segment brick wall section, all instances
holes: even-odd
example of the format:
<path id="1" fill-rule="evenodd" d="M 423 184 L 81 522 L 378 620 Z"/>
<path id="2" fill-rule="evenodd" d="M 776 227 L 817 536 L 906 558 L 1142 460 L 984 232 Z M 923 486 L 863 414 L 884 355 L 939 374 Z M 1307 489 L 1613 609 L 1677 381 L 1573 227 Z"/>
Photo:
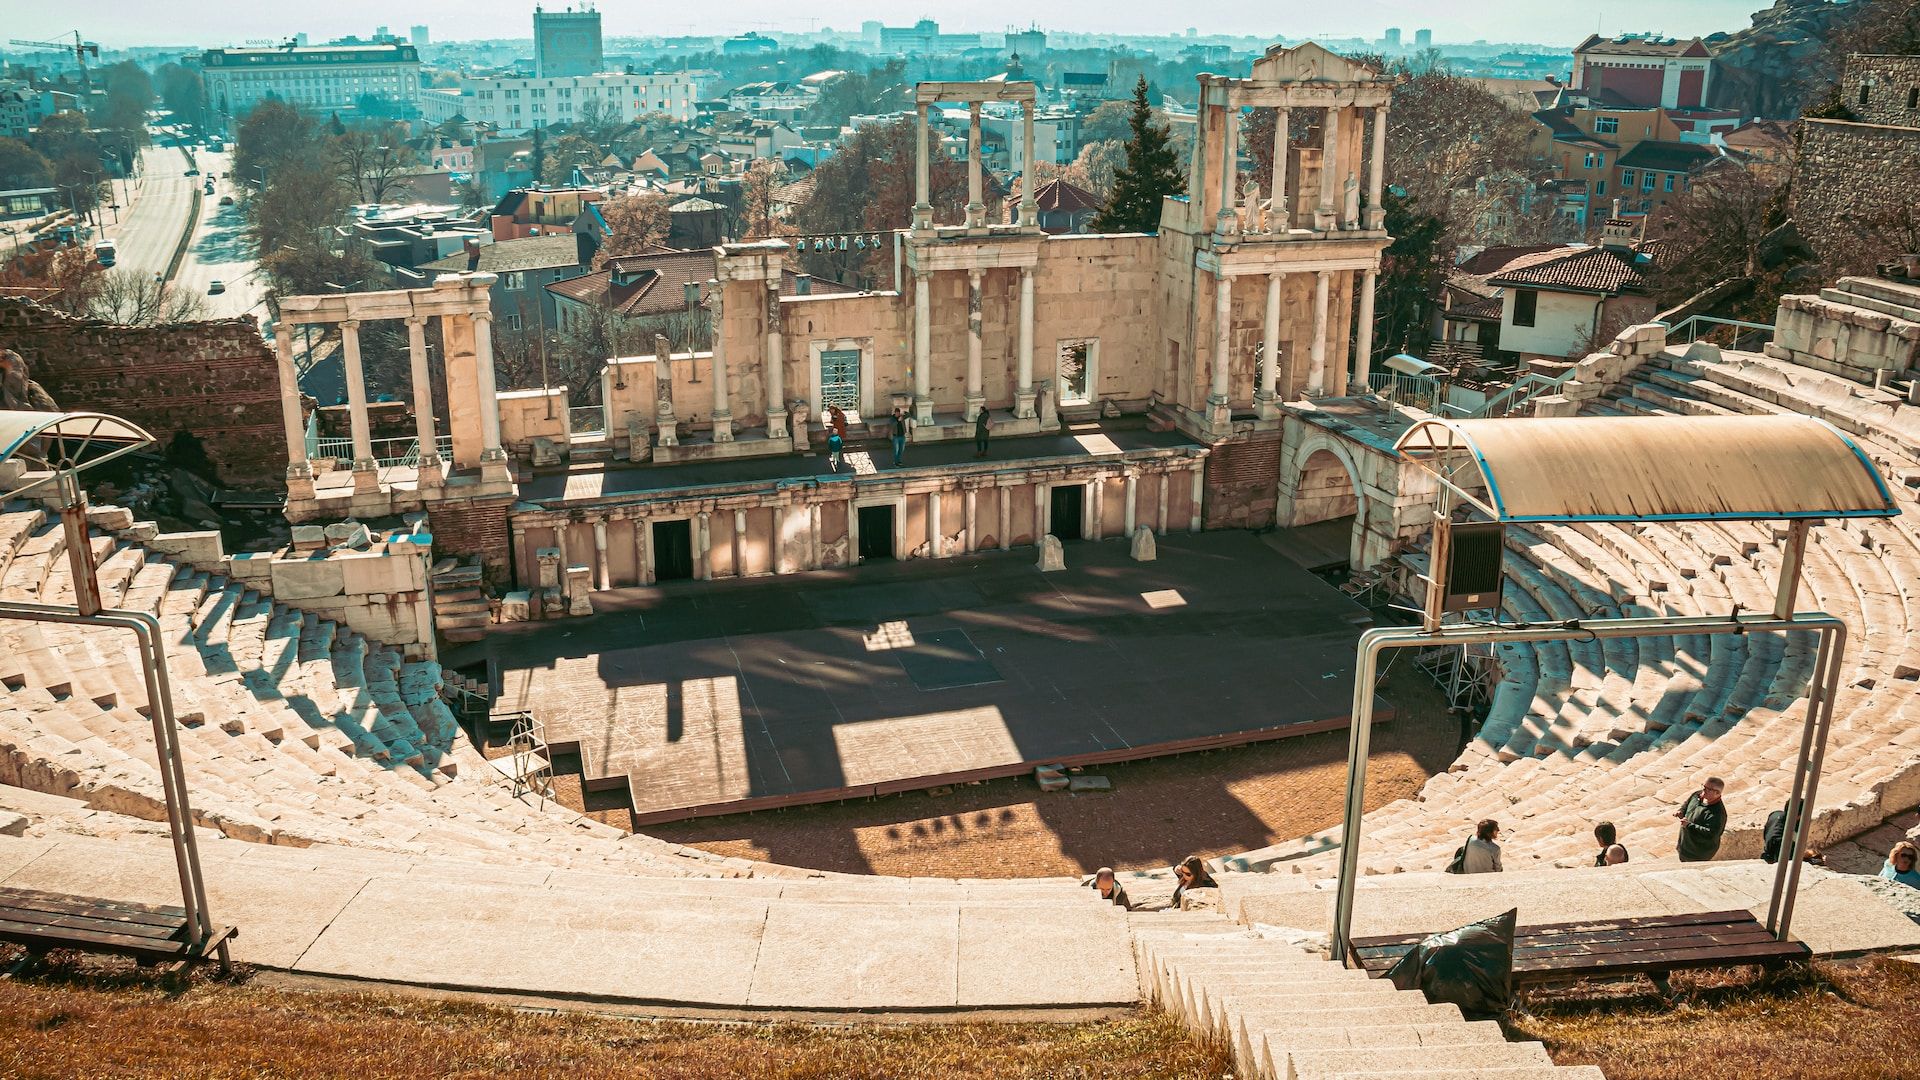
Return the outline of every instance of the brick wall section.
<path id="1" fill-rule="evenodd" d="M 224 486 L 273 489 L 283 485 L 286 458 L 275 357 L 251 318 L 162 326 L 128 326 L 71 317 L 27 301 L 0 298 L 0 347 L 17 349 L 30 363 L 33 375 L 64 410 L 101 412 L 122 417 L 147 429 L 165 445 L 180 430 L 200 439 Z"/>
<path id="2" fill-rule="evenodd" d="M 1793 182 L 1793 217 L 1798 230 L 1819 250 L 1827 242 L 1842 242 L 1876 222 L 1894 220 L 1920 201 L 1920 127 L 1901 127 L 1806 119 Z"/>
<path id="3" fill-rule="evenodd" d="M 1273 524 L 1279 477 L 1281 432 L 1275 431 L 1255 434 L 1215 446 L 1207 459 L 1205 478 L 1206 491 L 1203 524 L 1206 529 L 1265 527 Z"/>
<path id="4" fill-rule="evenodd" d="M 507 587 L 511 579 L 510 556 L 509 499 L 451 501 L 432 504 L 429 514 L 429 527 L 434 540 L 435 559 L 450 557 L 464 559 L 477 555 L 481 558 L 487 583 L 497 589 Z"/>

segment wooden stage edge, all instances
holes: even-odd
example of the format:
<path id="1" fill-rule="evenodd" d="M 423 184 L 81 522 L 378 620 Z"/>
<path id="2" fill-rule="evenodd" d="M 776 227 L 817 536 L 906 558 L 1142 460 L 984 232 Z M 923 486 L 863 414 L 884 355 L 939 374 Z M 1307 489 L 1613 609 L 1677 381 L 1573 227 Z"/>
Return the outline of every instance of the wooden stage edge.
<path id="1" fill-rule="evenodd" d="M 811 790 L 643 812 L 632 809 L 634 827 L 900 793 L 1028 774 L 1041 765 L 1076 767 L 1120 763 L 1204 750 L 1234 747 L 1348 729 L 1350 716 L 1324 720 L 1295 722 L 1272 727 L 1072 755 L 1035 759 L 952 772 L 900 778 L 876 783 Z M 595 778 L 583 777 L 583 789 L 590 791 L 618 790 L 629 786 L 626 774 Z M 1395 709 L 1385 699 L 1377 697 L 1373 716 L 1375 724 L 1394 719 Z M 578 753 L 578 742 L 554 742 L 549 749 L 555 753 Z"/>

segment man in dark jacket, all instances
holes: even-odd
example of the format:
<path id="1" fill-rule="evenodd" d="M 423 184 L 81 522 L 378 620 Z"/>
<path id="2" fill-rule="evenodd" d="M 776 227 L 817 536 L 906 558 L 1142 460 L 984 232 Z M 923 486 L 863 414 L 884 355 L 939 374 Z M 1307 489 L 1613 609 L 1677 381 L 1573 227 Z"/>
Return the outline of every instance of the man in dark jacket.
<path id="1" fill-rule="evenodd" d="M 1690 794 L 1681 809 L 1673 815 L 1681 821 L 1677 847 L 1678 856 L 1682 862 L 1710 861 L 1717 852 L 1727 823 L 1727 812 L 1722 800 L 1724 781 L 1718 777 L 1708 777 L 1700 791 Z"/>

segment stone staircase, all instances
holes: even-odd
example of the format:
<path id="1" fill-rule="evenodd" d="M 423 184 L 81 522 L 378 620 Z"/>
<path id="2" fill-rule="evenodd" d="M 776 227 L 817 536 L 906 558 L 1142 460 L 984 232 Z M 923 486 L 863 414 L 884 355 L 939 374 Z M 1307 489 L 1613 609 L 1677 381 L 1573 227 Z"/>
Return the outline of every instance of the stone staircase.
<path id="1" fill-rule="evenodd" d="M 435 627 L 440 637 L 449 642 L 468 642 L 482 639 L 492 622 L 492 609 L 482 578 L 482 568 L 476 562 L 456 565 L 436 572 L 432 578 Z"/>
<path id="2" fill-rule="evenodd" d="M 1198 1037 L 1230 1046 L 1237 1076 L 1279 1080 L 1360 1080 L 1373 1077 L 1484 1078 L 1491 1080 L 1602 1080 L 1598 1067 L 1556 1067 L 1539 1042 L 1508 1042 L 1498 1022 L 1467 1022 L 1454 1004 L 1429 1004 L 1419 991 L 1402 991 L 1285 940 L 1264 938 L 1218 915 L 1186 915 L 1174 927 L 1135 926 L 1135 957 L 1144 996 L 1184 1022 Z"/>

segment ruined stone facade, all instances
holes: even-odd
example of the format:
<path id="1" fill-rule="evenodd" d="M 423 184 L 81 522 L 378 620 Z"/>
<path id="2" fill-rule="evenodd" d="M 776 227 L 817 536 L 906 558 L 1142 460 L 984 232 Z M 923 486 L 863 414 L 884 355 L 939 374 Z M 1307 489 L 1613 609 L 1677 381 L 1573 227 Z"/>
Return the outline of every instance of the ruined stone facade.
<path id="1" fill-rule="evenodd" d="M 226 486 L 268 488 L 280 485 L 286 464 L 281 435 L 280 395 L 274 357 L 251 318 L 155 327 L 117 325 L 97 320 L 73 318 L 25 300 L 0 299 L 0 347 L 18 350 L 31 363 L 33 376 L 64 409 L 102 412 L 126 418 L 154 434 L 163 446 L 181 431 L 198 438 L 217 470 L 217 481 Z"/>
<path id="2" fill-rule="evenodd" d="M 1840 86 L 1843 102 L 1859 121 L 1871 124 L 1920 129 L 1920 56 L 1855 54 L 1849 56 Z"/>
<path id="3" fill-rule="evenodd" d="M 1799 231 L 1825 255 L 1863 242 L 1871 245 L 1884 234 L 1920 223 L 1920 57 L 1851 55 L 1840 83 L 1843 102 L 1859 120 L 1851 121 L 1809 119 L 1802 122 L 1802 139 L 1792 184 L 1792 215 Z"/>

